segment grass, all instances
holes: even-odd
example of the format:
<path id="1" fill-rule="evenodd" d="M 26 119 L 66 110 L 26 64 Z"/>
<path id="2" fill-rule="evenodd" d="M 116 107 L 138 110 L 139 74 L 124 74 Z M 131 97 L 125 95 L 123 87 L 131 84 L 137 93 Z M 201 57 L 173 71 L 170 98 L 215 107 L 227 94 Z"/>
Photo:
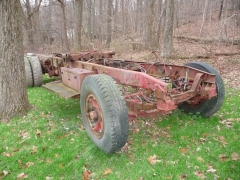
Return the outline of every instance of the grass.
<path id="1" fill-rule="evenodd" d="M 228 88 L 225 103 L 219 112 L 210 118 L 204 118 L 194 115 L 187 115 L 180 111 L 176 111 L 171 115 L 163 117 L 144 119 L 136 119 L 131 122 L 129 139 L 127 145 L 120 151 L 113 154 L 107 155 L 102 152 L 90 141 L 85 132 L 81 121 L 80 106 L 79 101 L 74 99 L 68 100 L 63 99 L 52 93 L 40 87 L 41 88 L 28 88 L 29 100 L 33 107 L 26 117 L 20 118 L 14 118 L 10 123 L 1 123 L 0 128 L 1 135 L 0 138 L 0 179 L 14 179 L 18 178 L 35 179 L 84 179 L 83 173 L 88 176 L 90 170 L 90 179 L 127 179 L 131 180 L 144 179 L 234 179 L 240 179 L 240 107 L 240 92 Z"/>

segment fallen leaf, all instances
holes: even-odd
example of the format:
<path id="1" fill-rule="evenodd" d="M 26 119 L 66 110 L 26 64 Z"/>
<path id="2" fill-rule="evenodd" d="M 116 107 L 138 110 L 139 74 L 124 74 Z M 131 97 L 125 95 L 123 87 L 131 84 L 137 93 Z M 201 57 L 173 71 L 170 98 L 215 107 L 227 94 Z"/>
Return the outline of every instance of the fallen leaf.
<path id="1" fill-rule="evenodd" d="M 188 174 L 182 174 L 180 179 L 183 180 L 187 178 L 188 176 Z"/>
<path id="2" fill-rule="evenodd" d="M 185 154 L 185 152 L 186 154 L 188 150 L 186 149 L 188 148 L 180 148 L 181 153 Z"/>
<path id="3" fill-rule="evenodd" d="M 133 128 L 132 130 L 133 134 L 135 134 L 139 132 L 140 131 L 139 128 Z"/>
<path id="4" fill-rule="evenodd" d="M 204 159 L 201 157 L 196 158 L 199 160 L 197 161 L 204 162 Z"/>
<path id="5" fill-rule="evenodd" d="M 8 171 L 4 170 L 2 171 L 4 172 L 0 172 L 0 179 L 2 179 L 8 175 L 10 173 Z"/>
<path id="6" fill-rule="evenodd" d="M 29 152 L 32 154 L 37 153 L 37 151 L 38 151 L 36 146 L 33 146 L 31 151 Z"/>
<path id="7" fill-rule="evenodd" d="M 46 160 L 46 164 L 47 162 L 48 164 L 52 162 L 53 161 L 49 158 L 47 158 Z"/>
<path id="8" fill-rule="evenodd" d="M 86 169 L 85 169 L 83 173 L 82 174 L 82 180 L 89 180 L 90 176 L 90 171 Z"/>
<path id="9" fill-rule="evenodd" d="M 239 160 L 239 155 L 236 153 L 232 153 L 232 160 L 235 161 Z"/>
<path id="10" fill-rule="evenodd" d="M 3 171 L 4 176 L 6 176 L 10 173 L 8 171 L 4 170 Z"/>
<path id="11" fill-rule="evenodd" d="M 106 170 L 105 169 L 103 176 L 107 176 L 108 174 L 112 173 L 112 169 L 110 168 Z"/>
<path id="12" fill-rule="evenodd" d="M 205 179 L 206 177 L 203 172 L 199 171 L 197 171 L 194 173 L 198 178 Z"/>
<path id="13" fill-rule="evenodd" d="M 6 157 L 9 157 L 14 155 L 7 152 L 3 152 L 2 155 Z"/>
<path id="14" fill-rule="evenodd" d="M 64 166 L 61 164 L 59 164 L 59 168 L 64 169 Z"/>
<path id="15" fill-rule="evenodd" d="M 55 154 L 53 155 L 57 158 L 59 158 L 59 154 Z"/>
<path id="16" fill-rule="evenodd" d="M 47 180 L 53 180 L 55 178 L 47 176 L 46 179 Z"/>
<path id="17" fill-rule="evenodd" d="M 20 131 L 20 136 L 24 139 L 29 139 L 30 137 L 29 133 L 24 131 Z"/>
<path id="18" fill-rule="evenodd" d="M 219 157 L 221 160 L 221 161 L 225 161 L 229 158 L 225 155 L 223 154 L 220 154 Z"/>
<path id="19" fill-rule="evenodd" d="M 21 173 L 17 175 L 17 179 L 24 179 L 28 177 L 25 173 Z"/>
<path id="20" fill-rule="evenodd" d="M 222 136 L 219 136 L 220 141 L 222 144 L 224 146 L 228 144 L 225 140 L 226 139 Z"/>
<path id="21" fill-rule="evenodd" d="M 41 136 L 41 134 L 42 134 L 40 130 L 37 129 L 36 134 L 37 136 Z"/>
<path id="22" fill-rule="evenodd" d="M 18 152 L 20 150 L 18 148 L 14 148 L 13 151 L 14 152 Z"/>
<path id="23" fill-rule="evenodd" d="M 121 151 L 125 152 L 129 152 L 128 151 L 130 148 L 130 143 L 127 141 L 125 145 L 123 146 L 125 147 L 122 147 Z"/>
<path id="24" fill-rule="evenodd" d="M 156 155 L 152 155 L 154 156 L 151 156 L 147 159 L 148 161 L 151 165 L 155 165 L 157 163 L 161 162 L 161 160 L 158 160 Z"/>
<path id="25" fill-rule="evenodd" d="M 216 171 L 217 170 L 212 167 L 214 166 L 209 166 L 207 172 L 210 173 L 215 173 Z"/>
<path id="26" fill-rule="evenodd" d="M 214 180 L 220 180 L 220 176 L 219 176 L 215 174 L 214 175 Z"/>
<path id="27" fill-rule="evenodd" d="M 200 142 L 202 143 L 206 142 L 206 139 L 204 138 L 200 138 L 199 141 Z"/>
<path id="28" fill-rule="evenodd" d="M 27 162 L 25 166 L 27 168 L 34 165 L 34 162 Z"/>
<path id="29" fill-rule="evenodd" d="M 222 131 L 221 130 L 220 126 L 217 126 L 217 127 L 218 132 Z"/>
<path id="30" fill-rule="evenodd" d="M 201 148 L 199 146 L 196 150 L 197 152 L 201 150 Z"/>
<path id="31" fill-rule="evenodd" d="M 19 163 L 20 168 L 24 168 L 24 166 L 21 161 L 22 160 L 18 160 L 18 165 Z"/>

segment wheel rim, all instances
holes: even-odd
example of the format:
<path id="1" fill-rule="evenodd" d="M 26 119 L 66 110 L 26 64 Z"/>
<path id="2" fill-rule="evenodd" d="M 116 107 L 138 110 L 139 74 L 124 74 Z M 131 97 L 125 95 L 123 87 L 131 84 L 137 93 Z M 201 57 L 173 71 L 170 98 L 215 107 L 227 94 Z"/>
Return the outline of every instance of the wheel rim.
<path id="1" fill-rule="evenodd" d="M 88 125 L 90 129 L 93 133 L 95 137 L 100 139 L 103 135 L 104 131 L 104 123 L 102 115 L 102 111 L 100 106 L 98 102 L 96 97 L 92 94 L 88 94 L 86 99 L 85 108 L 85 112 L 87 119 Z"/>

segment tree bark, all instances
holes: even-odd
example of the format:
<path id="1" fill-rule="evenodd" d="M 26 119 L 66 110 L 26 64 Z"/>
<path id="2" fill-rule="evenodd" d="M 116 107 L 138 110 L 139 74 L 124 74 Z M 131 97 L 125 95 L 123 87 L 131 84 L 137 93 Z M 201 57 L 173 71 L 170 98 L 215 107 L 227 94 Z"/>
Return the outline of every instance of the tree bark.
<path id="1" fill-rule="evenodd" d="M 30 107 L 26 87 L 26 81 L 24 63 L 23 43 L 22 24 L 22 11 L 21 6 L 19 0 L 10 0 L 12 1 L 5 0 L 1 0 L 0 3 L 0 43 L 0 81 L 0 121 L 7 121 L 14 116 L 18 116 L 25 115 L 28 111 Z"/>
<path id="2" fill-rule="evenodd" d="M 34 35 L 39 32 L 37 32 L 36 29 L 38 29 L 38 20 L 36 20 L 36 18 L 38 15 L 35 16 L 35 24 L 34 21 L 34 14 L 39 14 L 39 10 L 42 0 L 39 0 L 39 2 L 36 2 L 36 0 L 35 1 L 35 6 L 33 9 L 31 6 L 30 0 L 26 0 L 25 4 L 26 12 L 26 20 L 25 18 L 26 24 L 26 28 L 28 40 L 28 46 L 29 46 L 31 50 L 35 49 L 35 44 L 37 43 L 34 43 Z"/>
<path id="3" fill-rule="evenodd" d="M 65 4 L 64 0 L 58 0 L 59 4 L 60 2 L 62 13 L 62 24 L 63 22 L 62 27 L 62 33 L 63 43 L 64 47 L 63 52 L 68 51 L 66 52 L 70 52 L 70 48 L 67 34 L 67 24 L 65 12 Z"/>
<path id="4" fill-rule="evenodd" d="M 88 14 L 87 25 L 88 30 L 88 34 L 90 42 L 92 41 L 92 0 L 87 0 L 88 12 L 87 10 Z"/>
<path id="5" fill-rule="evenodd" d="M 222 13 L 223 9 L 224 0 L 221 0 L 220 8 L 218 18 L 220 21 Z"/>
<path id="6" fill-rule="evenodd" d="M 110 48 L 111 39 L 112 33 L 112 0 L 108 0 L 108 8 L 107 12 L 108 10 L 107 15 L 108 13 L 107 22 L 107 36 L 106 47 L 109 48 Z"/>
<path id="7" fill-rule="evenodd" d="M 164 28 L 163 42 L 161 56 L 163 57 L 167 57 L 171 56 L 173 49 L 173 26 L 174 8 L 174 0 L 165 0 L 166 6 L 166 10 Z"/>
<path id="8" fill-rule="evenodd" d="M 145 45 L 146 43 L 146 48 L 150 49 L 153 48 L 154 43 L 153 38 L 153 31 L 154 15 L 154 6 L 155 0 L 148 0 L 147 16 L 147 20 L 148 18 L 147 23 L 148 21 L 147 26 L 147 30 L 146 34 L 147 36 L 146 41 Z"/>
<path id="9" fill-rule="evenodd" d="M 75 14 L 76 24 L 75 31 L 74 36 L 75 34 L 74 41 L 74 51 L 81 51 L 81 39 L 82 21 L 83 5 L 83 0 L 75 0 L 75 7 L 74 5 L 75 10 Z"/>

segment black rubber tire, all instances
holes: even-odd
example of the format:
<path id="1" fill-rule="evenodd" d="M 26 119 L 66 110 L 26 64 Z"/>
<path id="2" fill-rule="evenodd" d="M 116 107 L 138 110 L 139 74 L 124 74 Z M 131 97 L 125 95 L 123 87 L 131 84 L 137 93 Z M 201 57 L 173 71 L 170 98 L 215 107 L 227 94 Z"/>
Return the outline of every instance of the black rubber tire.
<path id="1" fill-rule="evenodd" d="M 33 78 L 31 66 L 29 61 L 27 57 L 24 57 L 25 68 L 26 78 L 26 83 L 27 87 L 32 87 L 33 85 Z"/>
<path id="2" fill-rule="evenodd" d="M 42 70 L 40 61 L 38 57 L 33 55 L 34 56 L 27 56 L 27 58 L 28 58 L 32 69 L 33 81 L 33 87 L 38 87 L 42 85 Z"/>
<path id="3" fill-rule="evenodd" d="M 205 100 L 200 106 L 196 107 L 192 107 L 187 105 L 187 103 L 183 103 L 183 104 L 178 107 L 188 113 L 194 113 L 192 114 L 200 113 L 200 115 L 204 117 L 208 117 L 212 115 L 218 111 L 221 107 L 224 101 L 225 96 L 225 92 L 224 83 L 222 79 L 220 74 L 218 73 L 216 69 L 214 69 L 211 65 L 201 62 L 191 62 L 193 63 L 188 63 L 184 66 L 194 67 L 193 68 L 201 70 L 216 75 L 216 79 L 217 95 L 216 97 L 212 98 L 209 100 Z"/>
<path id="4" fill-rule="evenodd" d="M 110 76 L 102 74 L 97 75 L 91 75 L 86 77 L 82 83 L 80 99 L 81 110 L 83 123 L 85 127 L 87 133 L 90 138 L 94 143 L 94 144 L 102 150 L 107 154 L 112 153 L 122 148 L 125 144 L 127 140 L 129 130 L 128 115 L 128 111 L 126 107 L 126 103 L 120 89 L 114 80 Z M 87 117 L 86 112 L 86 102 L 88 94 L 92 94 L 95 96 L 102 111 L 104 127 L 103 134 L 101 138 L 97 138 L 91 130 Z"/>

